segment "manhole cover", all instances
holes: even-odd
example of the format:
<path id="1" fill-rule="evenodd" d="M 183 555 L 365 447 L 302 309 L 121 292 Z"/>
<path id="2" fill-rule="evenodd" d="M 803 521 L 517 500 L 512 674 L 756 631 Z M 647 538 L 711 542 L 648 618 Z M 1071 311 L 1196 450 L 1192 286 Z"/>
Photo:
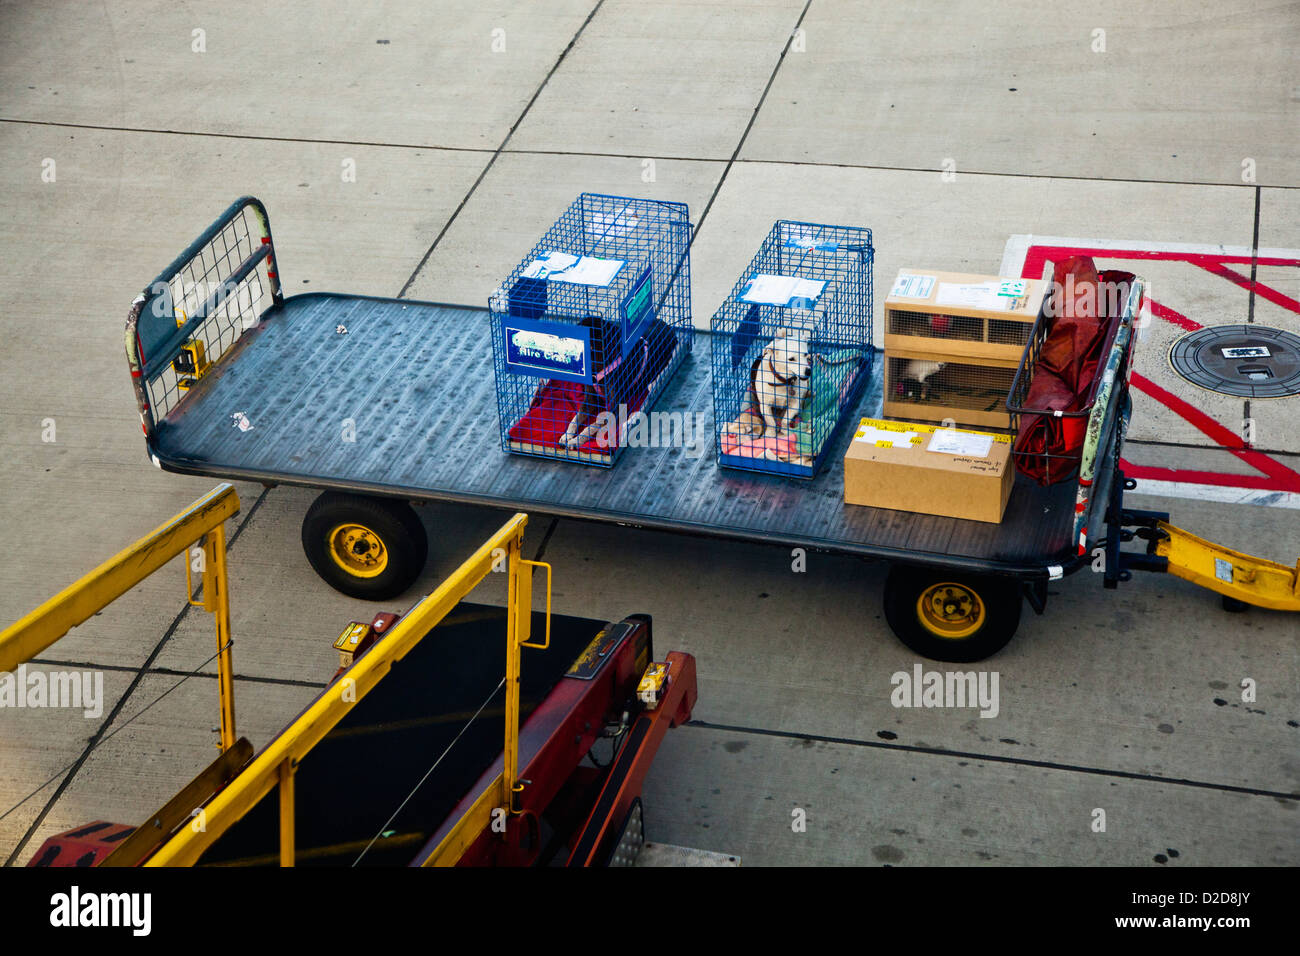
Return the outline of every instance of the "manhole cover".
<path id="1" fill-rule="evenodd" d="M 1300 336 L 1278 329 L 1253 324 L 1209 327 L 1190 333 L 1176 341 L 1169 352 L 1170 363 L 1177 372 L 1196 385 L 1225 394 L 1250 398 L 1279 398 L 1300 394 Z"/>

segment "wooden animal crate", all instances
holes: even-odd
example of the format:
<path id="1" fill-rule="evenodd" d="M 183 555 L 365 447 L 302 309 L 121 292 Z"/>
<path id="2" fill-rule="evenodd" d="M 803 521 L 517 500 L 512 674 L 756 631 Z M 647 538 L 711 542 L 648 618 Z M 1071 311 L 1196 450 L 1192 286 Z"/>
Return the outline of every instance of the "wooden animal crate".
<path id="1" fill-rule="evenodd" d="M 885 303 L 884 355 L 885 359 L 884 415 L 938 422 L 949 418 L 960 424 L 1009 429 L 1011 419 L 1004 403 L 1047 290 L 1047 283 L 1039 280 L 904 269 L 899 274 Z"/>

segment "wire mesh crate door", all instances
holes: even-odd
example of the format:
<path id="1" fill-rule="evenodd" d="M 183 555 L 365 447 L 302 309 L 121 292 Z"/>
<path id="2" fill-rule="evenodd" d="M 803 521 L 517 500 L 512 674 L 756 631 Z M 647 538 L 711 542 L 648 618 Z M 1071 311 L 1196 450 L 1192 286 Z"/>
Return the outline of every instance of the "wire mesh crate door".
<path id="1" fill-rule="evenodd" d="M 176 329 L 189 327 L 183 341 L 165 366 L 157 367 L 148 377 L 149 404 L 158 420 L 166 417 L 209 367 L 217 365 L 246 331 L 254 326 L 272 303 L 278 285 L 274 264 L 269 254 L 254 262 L 263 246 L 269 244 L 269 229 L 260 208 L 248 203 L 234 212 L 224 224 L 172 273 L 152 284 L 153 299 L 145 306 L 152 314 L 175 323 Z"/>
<path id="2" fill-rule="evenodd" d="M 826 459 L 833 436 L 845 420 L 869 375 L 871 356 L 871 275 L 873 254 L 869 229 L 780 221 L 774 227 L 712 321 L 714 340 L 713 367 L 717 448 L 721 465 L 813 478 Z"/>
<path id="3" fill-rule="evenodd" d="M 933 421 L 951 420 L 959 424 L 1004 428 L 1009 426 L 1010 418 L 1005 405 L 1007 395 L 1011 388 L 1015 369 L 941 354 L 908 354 L 887 356 L 885 391 L 886 414 L 897 417 Z"/>
<path id="4" fill-rule="evenodd" d="M 491 300 L 494 362 L 503 448 L 507 451 L 612 466 L 625 446 L 627 416 L 649 408 L 679 364 L 689 337 L 689 265 L 686 256 L 690 227 L 686 205 L 584 193 L 573 203 L 516 268 Z"/>

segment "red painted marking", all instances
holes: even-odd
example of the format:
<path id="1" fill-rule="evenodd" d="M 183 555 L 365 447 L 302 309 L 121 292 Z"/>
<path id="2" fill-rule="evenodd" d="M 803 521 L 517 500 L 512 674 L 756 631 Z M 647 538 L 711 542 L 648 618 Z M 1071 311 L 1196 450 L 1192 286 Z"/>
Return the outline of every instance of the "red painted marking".
<path id="1" fill-rule="evenodd" d="M 1222 254 L 1201 254 L 1170 251 L 1136 250 L 1056 246 L 1031 246 L 1027 251 L 1022 278 L 1041 278 L 1044 263 L 1049 260 L 1055 261 L 1077 255 L 1126 260 L 1187 262 L 1197 265 L 1210 265 L 1228 263 L 1248 265 L 1254 263 L 1267 266 L 1300 267 L 1300 259 L 1242 256 Z"/>
<path id="2" fill-rule="evenodd" d="M 1274 492 L 1283 491 L 1300 491 L 1300 485 L 1293 487 L 1280 486 L 1277 478 L 1261 475 L 1244 475 L 1185 469 L 1171 469 L 1136 465 L 1121 458 L 1121 465 L 1127 477 L 1152 481 L 1182 482 L 1231 488 Z"/>
<path id="3" fill-rule="evenodd" d="M 1264 299 L 1300 315 L 1300 302 L 1281 293 L 1269 286 L 1256 280 L 1253 285 L 1255 293 Z M 1214 275 L 1224 278 L 1246 290 L 1250 290 L 1252 286 L 1250 279 L 1219 263 L 1210 264 L 1196 263 Z"/>
<path id="4" fill-rule="evenodd" d="M 1149 306 L 1152 314 L 1159 318 L 1172 323 L 1188 331 L 1196 331 L 1204 328 L 1201 324 L 1162 304 L 1146 297 L 1145 301 Z"/>
<path id="5" fill-rule="evenodd" d="M 1264 476 L 1255 476 L 1136 466 L 1124 461 L 1125 468 L 1131 477 L 1143 477 L 1154 480 L 1187 481 L 1222 486 L 1300 492 L 1300 474 L 1264 454 L 1246 447 L 1241 438 L 1199 409 L 1135 372 L 1131 377 L 1132 384 L 1188 421 L 1222 447 L 1247 464 L 1261 472 Z"/>
<path id="6" fill-rule="evenodd" d="M 1212 439 L 1217 445 L 1263 474 L 1248 475 L 1163 468 L 1137 465 L 1120 459 L 1127 476 L 1140 479 L 1198 483 L 1226 487 L 1300 493 L 1300 474 L 1266 455 L 1248 448 L 1240 437 L 1199 409 L 1136 372 L 1129 376 L 1132 385 L 1164 405 Z M 1027 249 L 1022 272 L 1023 279 L 1041 277 L 1046 263 L 1078 255 L 1126 260 L 1187 262 L 1248 290 L 1251 286 L 1250 280 L 1224 264 L 1300 267 L 1300 259 L 1188 253 L 1148 250 L 1117 250 L 1098 247 L 1032 246 Z M 1147 298 L 1153 315 L 1189 331 L 1201 329 L 1203 325 L 1171 308 Z M 1256 280 L 1254 290 L 1262 298 L 1300 315 L 1299 302 Z"/>

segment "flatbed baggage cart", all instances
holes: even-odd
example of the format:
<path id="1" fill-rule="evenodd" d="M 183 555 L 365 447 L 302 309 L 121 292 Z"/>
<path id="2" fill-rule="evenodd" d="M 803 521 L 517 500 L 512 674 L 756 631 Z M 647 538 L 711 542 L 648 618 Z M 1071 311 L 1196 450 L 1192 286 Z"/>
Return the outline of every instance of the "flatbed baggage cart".
<path id="1" fill-rule="evenodd" d="M 456 502 L 889 561 L 884 604 L 890 624 L 907 646 L 936 659 L 973 661 L 997 652 L 1015 633 L 1024 601 L 1042 613 L 1049 582 L 1084 568 L 1097 568 L 1109 588 L 1137 569 L 1167 570 L 1181 533 L 1163 515 L 1125 511 L 1122 493 L 1134 486 L 1119 468 L 1129 410 L 1128 371 L 1142 283 L 1134 282 L 1107 359 L 1110 381 L 1089 415 L 1090 437 L 1079 479 L 1043 487 L 1018 474 L 1002 523 L 987 523 L 844 504 L 842 459 L 853 432 L 839 434 L 822 473 L 808 482 L 719 468 L 713 440 L 711 350 L 729 345 L 697 329 L 694 346 L 655 407 L 694 429 L 697 444 L 630 448 L 615 468 L 595 470 L 501 451 L 487 308 L 329 293 L 284 296 L 266 210 L 256 198 L 235 203 L 136 299 L 128 319 L 126 345 L 149 456 L 160 469 L 182 473 L 322 489 L 304 521 L 303 546 L 312 565 L 330 585 L 355 596 L 382 600 L 406 589 L 422 570 L 427 554 L 426 533 L 410 502 Z M 1300 610 L 1294 570 L 1237 554 L 1241 571 L 1207 584 L 1233 601 Z M 877 416 L 882 405 L 880 362 L 851 419 Z M 206 370 L 184 382 L 198 340 Z M 1145 539 L 1145 552 L 1126 553 L 1120 543 Z M 1273 603 L 1255 599 L 1265 579 Z"/>

